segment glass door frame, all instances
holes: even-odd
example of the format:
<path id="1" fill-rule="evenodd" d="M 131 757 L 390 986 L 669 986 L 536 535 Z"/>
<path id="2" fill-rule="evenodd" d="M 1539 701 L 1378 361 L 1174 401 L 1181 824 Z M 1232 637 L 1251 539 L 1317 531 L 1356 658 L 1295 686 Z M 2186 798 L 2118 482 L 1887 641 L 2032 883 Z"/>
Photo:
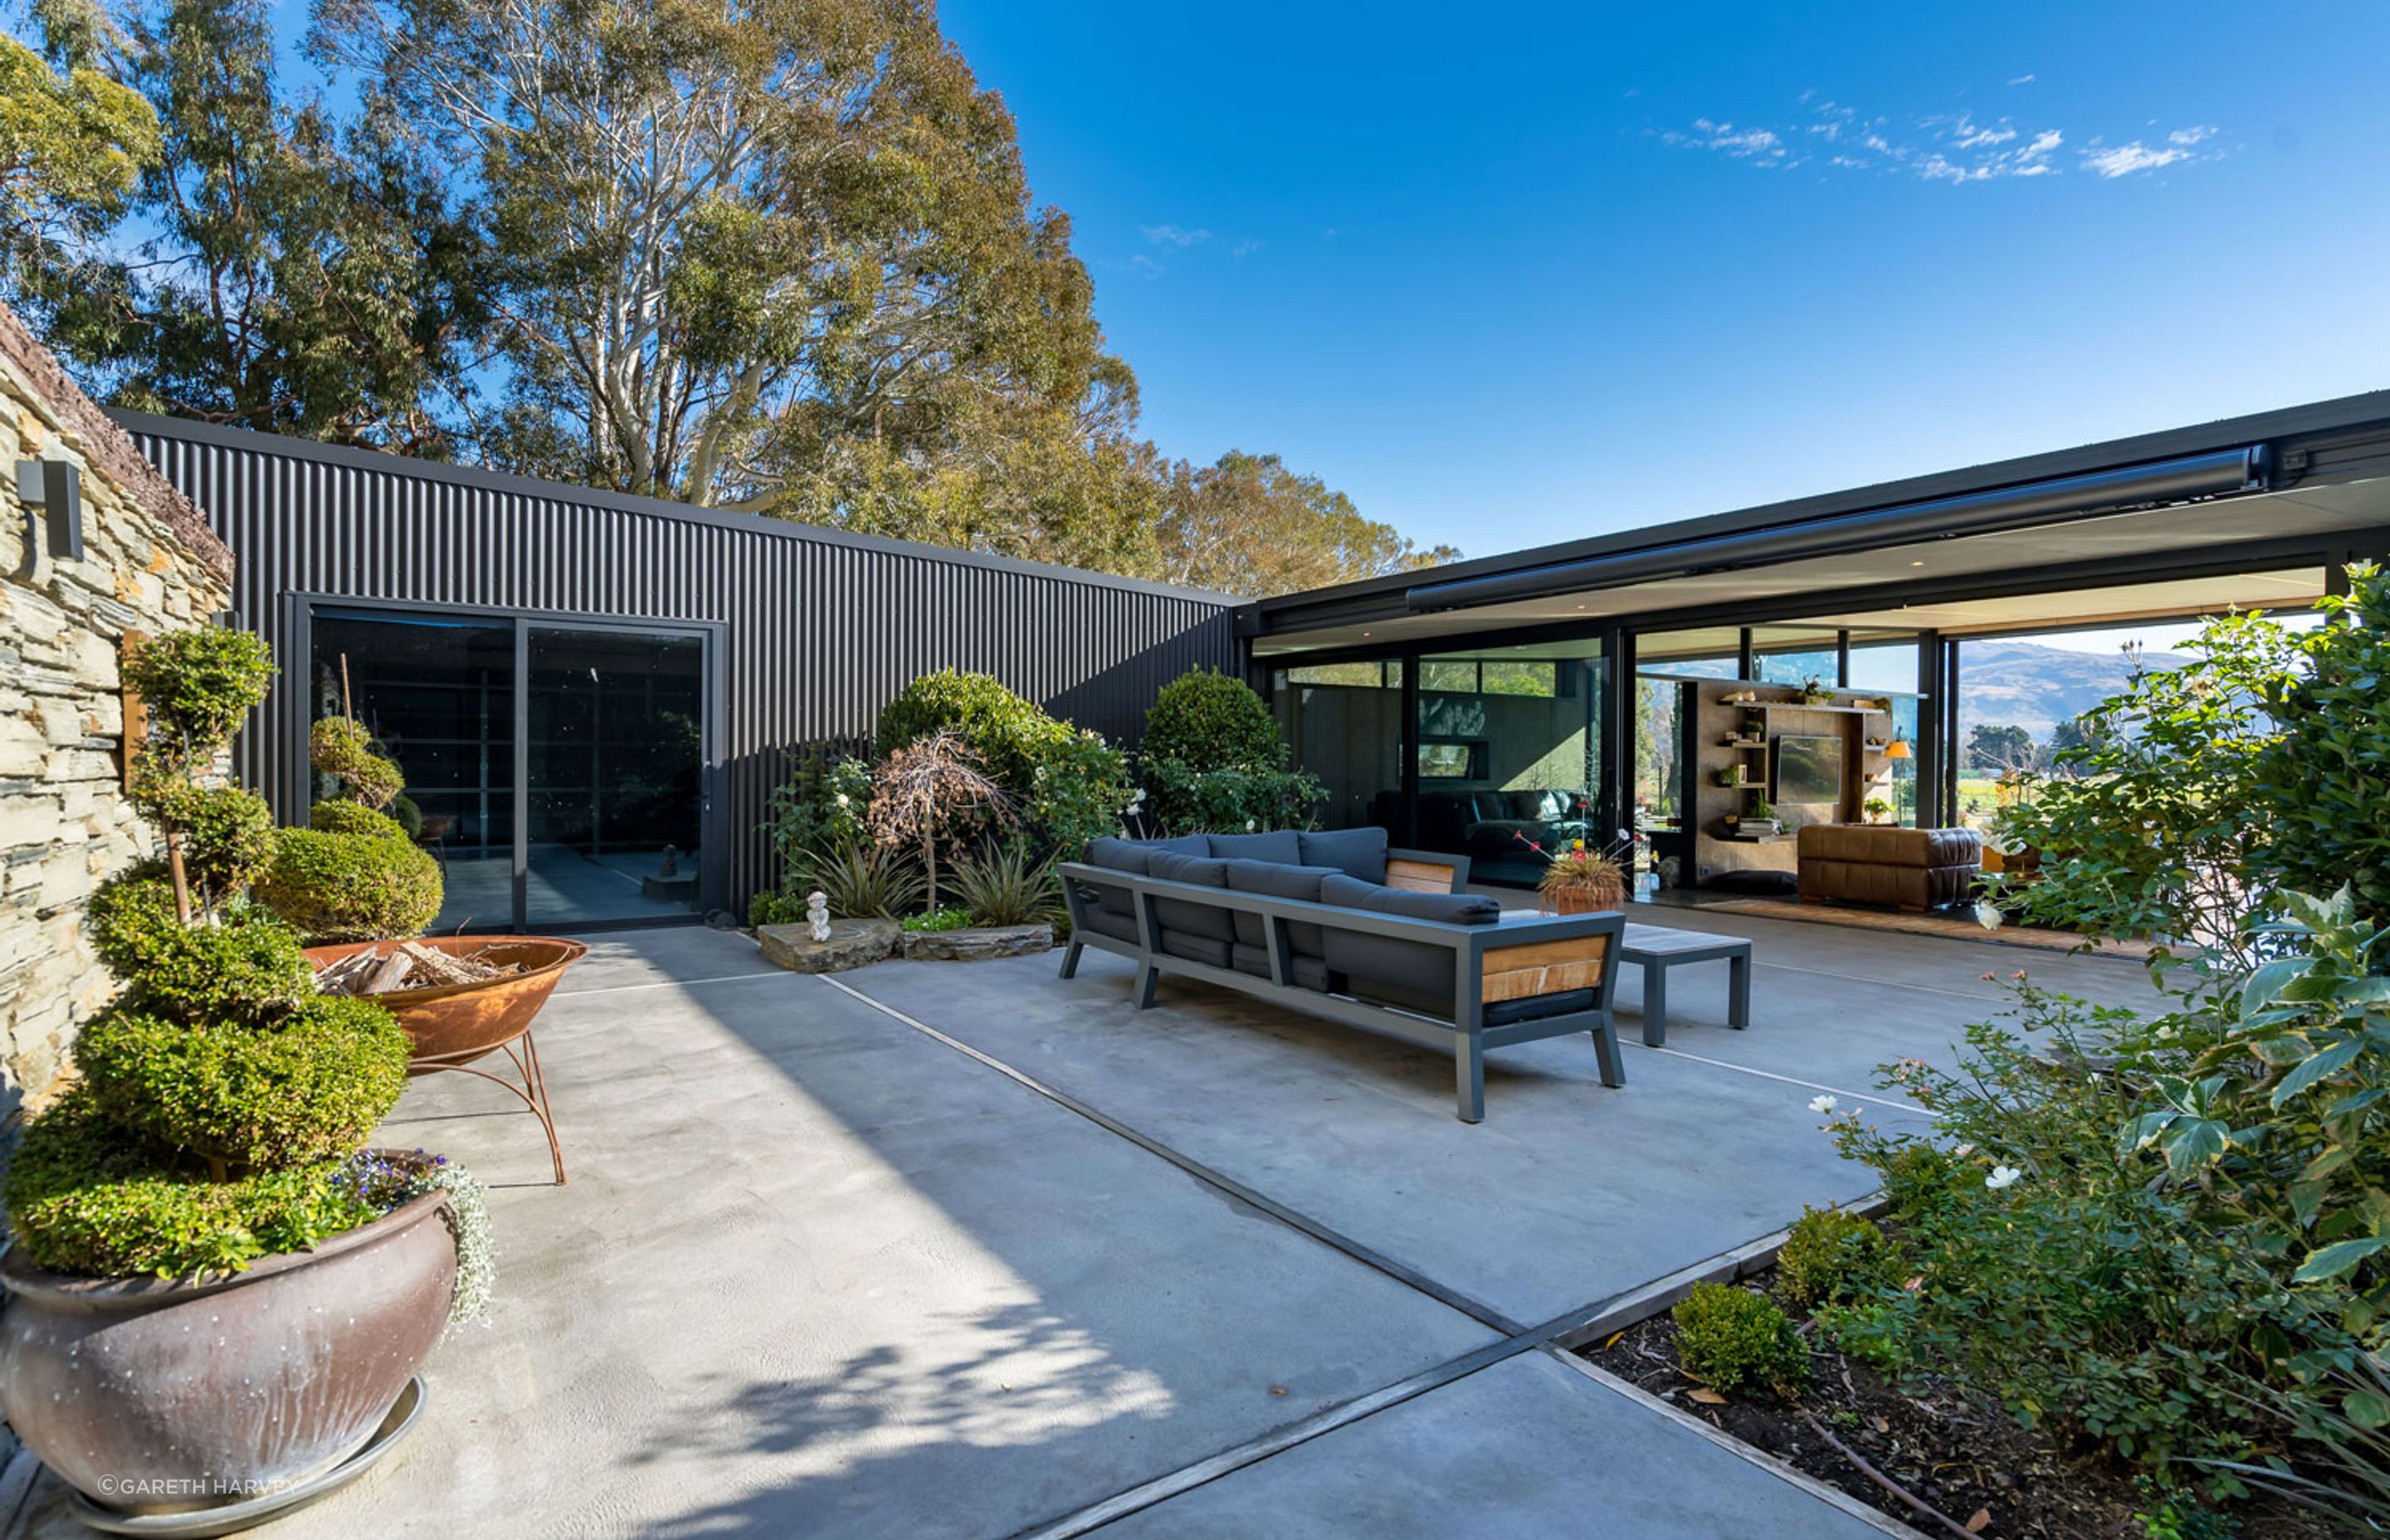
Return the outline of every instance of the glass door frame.
<path id="1" fill-rule="evenodd" d="M 727 904 L 729 838 L 725 758 L 723 752 L 725 622 L 710 621 L 594 616 L 585 612 L 531 610 L 317 593 L 282 595 L 281 631 L 297 657 L 313 665 L 315 611 L 319 609 L 448 618 L 513 630 L 511 916 L 505 933 L 524 933 L 528 925 L 530 724 L 529 648 L 532 630 L 569 630 L 618 635 L 695 637 L 702 641 L 703 721 L 700 733 L 700 823 L 701 837 L 698 906 L 688 915 L 577 921 L 543 928 L 574 932 L 640 929 L 692 923 Z M 290 749 L 267 796 L 285 823 L 302 822 L 314 796 L 306 746 L 312 725 L 308 690 L 288 685 L 295 675 L 287 665 L 269 718 L 271 727 Z"/>

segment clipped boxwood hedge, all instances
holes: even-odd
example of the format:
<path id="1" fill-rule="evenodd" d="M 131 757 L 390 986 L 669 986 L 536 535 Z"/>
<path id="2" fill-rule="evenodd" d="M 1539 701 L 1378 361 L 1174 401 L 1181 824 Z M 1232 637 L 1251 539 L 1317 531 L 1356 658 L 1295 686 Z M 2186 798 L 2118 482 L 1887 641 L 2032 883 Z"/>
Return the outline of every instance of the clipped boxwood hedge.
<path id="1" fill-rule="evenodd" d="M 882 758 L 941 728 L 953 727 L 986 764 L 998 781 L 1017 795 L 1026 792 L 1034 781 L 1037 765 L 1058 744 L 1073 737 L 1074 730 L 987 674 L 946 670 L 916 678 L 883 709 L 877 722 L 875 751 Z"/>
<path id="2" fill-rule="evenodd" d="M 368 1000 L 320 995 L 308 998 L 279 1027 L 192 1027 L 127 1008 L 109 1009 L 84 1028 L 75 1053 L 90 1104 L 108 1121 L 159 1146 L 192 1152 L 239 1167 L 305 1164 L 346 1155 L 364 1142 L 403 1091 L 411 1042 L 388 1011 Z"/>
<path id="3" fill-rule="evenodd" d="M 100 1116 L 78 1089 L 28 1126 L 8 1165 L 4 1196 L 19 1250 L 36 1266 L 54 1272 L 97 1277 L 182 1277 L 234 1271 L 261 1257 L 308 1248 L 379 1217 L 381 1211 L 345 1178 L 341 1161 L 252 1174 L 220 1183 L 181 1171 Z"/>
<path id="4" fill-rule="evenodd" d="M 310 809 L 309 823 L 311 828 L 318 832 L 355 836 L 411 843 L 411 838 L 398 819 L 391 815 L 354 802 L 323 802 L 315 804 Z"/>
<path id="5" fill-rule="evenodd" d="M 246 1024 L 275 1021 L 315 993 L 314 973 L 293 931 L 259 908 L 231 908 L 213 925 L 181 926 L 176 920 L 171 887 L 146 864 L 99 886 L 87 904 L 85 917 L 99 958 L 130 982 L 122 1004 L 149 1014 L 189 1025 Z"/>
<path id="6" fill-rule="evenodd" d="M 419 935 L 438 915 L 443 895 L 440 869 L 433 857 L 402 839 L 310 829 L 282 829 L 276 860 L 254 889 L 257 898 L 316 945 Z"/>
<path id="7" fill-rule="evenodd" d="M 1164 687 L 1148 711 L 1139 752 L 1148 761 L 1176 760 L 1197 774 L 1222 770 L 1275 771 L 1285 767 L 1291 751 L 1267 703 L 1240 679 L 1204 668 L 1182 674 Z"/>

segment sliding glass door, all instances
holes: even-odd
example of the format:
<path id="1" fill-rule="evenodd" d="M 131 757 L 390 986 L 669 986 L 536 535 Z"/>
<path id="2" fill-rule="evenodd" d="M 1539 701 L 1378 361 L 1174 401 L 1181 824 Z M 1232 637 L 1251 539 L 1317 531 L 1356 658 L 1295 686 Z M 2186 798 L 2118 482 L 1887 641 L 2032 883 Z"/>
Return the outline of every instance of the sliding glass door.
<path id="1" fill-rule="evenodd" d="M 329 605 L 313 610 L 305 721 L 348 712 L 362 722 L 402 769 L 409 789 L 392 812 L 443 867 L 446 894 L 434 931 L 557 929 L 665 919 L 701 912 L 713 890 L 706 798 L 710 638 L 706 632 Z M 310 781 L 310 801 L 333 789 Z"/>

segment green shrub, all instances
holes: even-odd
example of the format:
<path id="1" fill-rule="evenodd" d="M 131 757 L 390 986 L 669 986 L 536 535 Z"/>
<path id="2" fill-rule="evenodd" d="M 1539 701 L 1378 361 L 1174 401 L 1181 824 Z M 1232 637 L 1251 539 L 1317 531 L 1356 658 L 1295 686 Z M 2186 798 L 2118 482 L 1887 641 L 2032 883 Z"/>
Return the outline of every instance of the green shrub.
<path id="1" fill-rule="evenodd" d="M 1868 1218 L 1839 1209 L 1815 1210 L 1807 1207 L 1791 1227 L 1777 1262 L 1778 1279 L 1785 1297 L 1797 1306 L 1806 1308 L 1844 1299 L 1854 1292 L 1876 1288 L 1888 1281 L 1890 1256 L 1883 1233 Z"/>
<path id="2" fill-rule="evenodd" d="M 751 900 L 747 922 L 752 928 L 805 922 L 807 914 L 805 898 L 801 895 L 782 892 L 765 891 L 757 892 Z"/>
<path id="3" fill-rule="evenodd" d="M 1149 761 L 1176 760 L 1196 773 L 1227 770 L 1269 771 L 1283 769 L 1289 755 L 1288 746 L 1267 703 L 1240 679 L 1206 669 L 1184 674 L 1163 687 L 1147 713 L 1139 754 Z"/>
<path id="4" fill-rule="evenodd" d="M 1149 800 L 1144 813 L 1170 832 L 1235 832 L 1311 827 L 1315 809 L 1326 792 L 1318 779 L 1302 771 L 1224 769 L 1199 773 L 1175 758 L 1146 762 L 1144 771 Z"/>
<path id="5" fill-rule="evenodd" d="M 896 918 L 912 912 L 921 903 L 926 884 L 919 867 L 905 853 L 890 848 L 866 845 L 816 853 L 797 872 L 788 892 L 794 901 L 795 918 L 803 918 L 805 894 L 816 890 L 824 892 L 831 916 L 842 918 Z"/>
<path id="6" fill-rule="evenodd" d="M 144 798 L 144 813 L 155 822 L 178 828 L 186 872 L 202 905 L 229 898 L 245 891 L 272 861 L 276 849 L 276 824 L 266 802 L 251 792 L 234 787 L 195 786 L 175 781 L 156 789 Z"/>
<path id="7" fill-rule="evenodd" d="M 343 1183 L 339 1161 L 218 1181 L 180 1170 L 98 1116 L 80 1087 L 28 1125 L 6 1173 L 5 1201 L 18 1246 L 33 1264 L 53 1272 L 96 1277 L 205 1275 L 238 1270 L 259 1257 L 308 1248 L 378 1217 L 382 1211 Z"/>
<path id="8" fill-rule="evenodd" d="M 1723 1393 L 1756 1385 L 1788 1395 L 1806 1384 L 1809 1372 L 1808 1354 L 1791 1319 L 1771 1299 L 1747 1290 L 1707 1282 L 1696 1284 L 1690 1294 L 1672 1308 L 1679 1360 L 1688 1372 Z"/>
<path id="9" fill-rule="evenodd" d="M 1039 748 L 1031 783 L 1017 798 L 1023 825 L 1041 851 L 1059 860 L 1079 860 L 1092 839 L 1120 833 L 1132 801 L 1127 755 L 1093 731 L 1078 729 L 1055 738 Z"/>
<path id="10" fill-rule="evenodd" d="M 172 888 L 163 861 L 142 861 L 96 885 L 86 903 L 84 922 L 98 958 L 119 976 L 129 976 L 163 944 L 166 930 L 179 928 Z"/>
<path id="11" fill-rule="evenodd" d="M 355 802 L 320 802 L 310 809 L 309 827 L 317 832 L 366 838 L 411 843 L 411 838 L 397 818 Z"/>
<path id="12" fill-rule="evenodd" d="M 958 906 L 949 906 L 906 917 L 901 923 L 906 932 L 931 933 L 960 930 L 970 927 L 974 921 L 968 909 Z"/>
<path id="13" fill-rule="evenodd" d="M 315 945 L 420 935 L 439 913 L 443 896 L 440 870 L 433 857 L 405 841 L 306 829 L 284 829 L 275 864 L 254 887 L 258 899 Z"/>
<path id="14" fill-rule="evenodd" d="M 162 926 L 129 924 L 116 917 L 102 954 L 106 958 L 125 957 L 126 1005 L 189 1029 L 263 1024 L 278 1021 L 315 994 L 315 973 L 301 950 L 298 937 L 288 928 L 255 908 L 230 911 L 215 924 L 185 927 L 173 922 L 170 910 Z"/>
<path id="15" fill-rule="evenodd" d="M 173 758 L 193 768 L 202 768 L 244 723 L 250 712 L 263 703 L 276 670 L 270 649 L 262 638 L 249 632 L 206 627 L 161 635 L 144 640 L 124 662 L 123 681 L 140 696 L 152 727 L 147 751 Z"/>
<path id="16" fill-rule="evenodd" d="M 984 926 L 1018 926 L 1049 922 L 1061 899 L 1053 863 L 1033 860 L 1019 844 L 987 847 L 957 866 L 952 882 L 953 891 L 973 923 Z"/>
<path id="17" fill-rule="evenodd" d="M 1027 792 L 1045 751 L 1074 731 L 988 674 L 948 670 L 918 677 L 883 708 L 876 725 L 875 752 L 881 759 L 944 728 L 953 728 L 978 756 L 996 780 L 1017 797 Z"/>
<path id="18" fill-rule="evenodd" d="M 789 754 L 787 776 L 773 791 L 766 828 L 785 872 L 794 873 L 806 864 L 811 852 L 845 848 L 864 842 L 867 837 L 862 821 L 870 798 L 870 766 L 865 761 L 840 753 L 833 745 L 810 744 Z"/>
<path id="19" fill-rule="evenodd" d="M 402 792 L 393 798 L 385 811 L 399 826 L 404 836 L 410 841 L 419 838 L 423 828 L 423 815 L 418 804 L 410 797 Z"/>
<path id="20" fill-rule="evenodd" d="M 342 799 L 377 811 L 385 807 L 405 789 L 405 779 L 397 764 L 378 751 L 373 737 L 364 725 L 350 717 L 325 717 L 314 723 L 310 731 L 310 761 L 314 769 L 341 782 Z"/>
<path id="21" fill-rule="evenodd" d="M 301 1165 L 345 1156 L 362 1143 L 399 1097 L 411 1049 L 409 1040 L 388 1012 L 368 1000 L 313 995 L 276 1028 L 194 1027 L 127 1008 L 110 1008 L 84 1026 L 75 1054 L 92 1105 L 105 1120 L 158 1146 L 197 1153 L 238 1168 Z"/>

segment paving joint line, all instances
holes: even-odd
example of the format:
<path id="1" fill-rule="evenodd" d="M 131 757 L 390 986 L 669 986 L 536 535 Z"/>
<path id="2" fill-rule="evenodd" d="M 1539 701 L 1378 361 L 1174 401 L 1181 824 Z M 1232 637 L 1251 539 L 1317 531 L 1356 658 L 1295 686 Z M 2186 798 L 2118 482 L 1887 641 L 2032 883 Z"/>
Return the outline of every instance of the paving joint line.
<path id="1" fill-rule="evenodd" d="M 1007 1540 L 1072 1540 L 1514 1357 L 1538 1352 L 1552 1355 L 1612 1389 L 1625 1385 L 1575 1356 L 1574 1346 L 1663 1310 L 1702 1280 L 1729 1281 L 1762 1268 L 1773 1260 L 1789 1232 L 1780 1230 L 1535 1325 L 1523 1327 L 1509 1317 L 1240 1183 L 1044 1082 L 830 975 L 816 975 L 819 982 L 1024 1087 L 1323 1244 L 1505 1335 L 1494 1342 L 1230 1447 L 1012 1535 Z M 1917 1533 L 1703 1423 L 1707 1437 L 1779 1478 L 1896 1536 L 1915 1537 Z M 1701 1421 L 1628 1385 L 1623 1392 L 1647 1402 L 1672 1420 Z M 1679 1053 L 1680 1057 L 1730 1070 L 1741 1067 Z M 1851 1205 L 1864 1210 L 1880 1199 Z M 1752 1071 L 1772 1080 L 1790 1078 Z"/>

